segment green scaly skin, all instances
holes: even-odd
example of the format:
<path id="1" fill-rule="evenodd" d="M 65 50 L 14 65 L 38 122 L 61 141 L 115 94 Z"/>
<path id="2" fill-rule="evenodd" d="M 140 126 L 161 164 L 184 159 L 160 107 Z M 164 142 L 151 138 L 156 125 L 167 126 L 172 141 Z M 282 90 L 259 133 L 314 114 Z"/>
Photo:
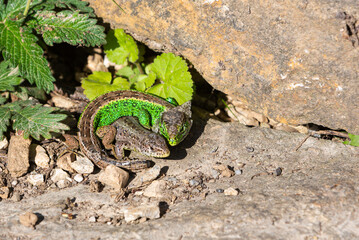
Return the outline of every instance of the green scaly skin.
<path id="1" fill-rule="evenodd" d="M 104 168 L 110 164 L 125 168 L 132 169 L 145 168 L 148 164 L 144 161 L 117 161 L 107 156 L 102 150 L 99 140 L 96 136 L 96 130 L 100 127 L 112 124 L 118 119 L 125 116 L 136 116 L 142 126 L 155 132 L 160 134 L 168 141 L 169 145 L 174 146 L 181 142 L 188 134 L 192 124 L 190 106 L 190 102 L 187 102 L 180 106 L 176 106 L 163 99 L 140 92 L 132 91 L 116 91 L 110 92 L 100 96 L 89 103 L 83 112 L 78 123 L 80 147 L 83 153 L 99 167 Z"/>
<path id="2" fill-rule="evenodd" d="M 170 152 L 165 140 L 162 136 L 147 129 L 140 125 L 138 121 L 135 117 L 121 117 L 110 125 L 103 126 L 97 129 L 96 131 L 96 135 L 102 139 L 102 143 L 107 150 L 112 150 L 114 156 L 118 159 L 124 159 L 124 150 L 136 151 L 146 156 L 153 157 L 159 157 L 163 158 L 169 156 Z M 115 144 L 112 143 L 115 141 Z"/>

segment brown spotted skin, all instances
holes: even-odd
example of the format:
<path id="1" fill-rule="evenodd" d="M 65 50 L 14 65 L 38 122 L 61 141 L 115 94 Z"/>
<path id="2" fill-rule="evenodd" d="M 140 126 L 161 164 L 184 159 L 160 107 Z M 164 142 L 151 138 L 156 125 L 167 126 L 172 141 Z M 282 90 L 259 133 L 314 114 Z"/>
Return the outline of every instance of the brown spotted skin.
<path id="1" fill-rule="evenodd" d="M 111 164 L 120 167 L 133 170 L 138 169 L 144 168 L 148 167 L 149 162 L 145 161 L 133 161 L 129 160 L 123 161 L 119 161 L 111 158 L 103 151 L 101 147 L 100 142 L 95 133 L 94 124 L 94 119 L 98 111 L 104 106 L 114 101 L 117 101 L 123 99 L 137 99 L 142 101 L 146 101 L 164 106 L 168 109 L 174 108 L 174 106 L 166 101 L 162 99 L 149 95 L 140 92 L 130 91 L 125 90 L 123 91 L 118 91 L 110 92 L 100 96 L 94 100 L 90 102 L 82 114 L 78 124 L 79 132 L 79 137 L 80 147 L 83 153 L 99 167 L 104 168 Z"/>
<path id="2" fill-rule="evenodd" d="M 116 131 L 115 142 L 115 152 L 117 156 L 124 156 L 124 150 L 129 150 L 138 152 L 143 155 L 151 157 L 164 158 L 169 156 L 170 152 L 164 137 L 141 126 L 137 118 L 133 117 L 121 117 L 110 126 L 115 127 Z M 113 135 L 113 132 L 109 132 L 109 134 Z"/>

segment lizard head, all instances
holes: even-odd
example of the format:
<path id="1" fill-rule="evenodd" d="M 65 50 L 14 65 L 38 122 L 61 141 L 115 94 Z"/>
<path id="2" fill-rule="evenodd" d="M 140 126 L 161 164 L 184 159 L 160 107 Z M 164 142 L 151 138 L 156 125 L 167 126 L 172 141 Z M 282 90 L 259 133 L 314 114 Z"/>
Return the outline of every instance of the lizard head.
<path id="1" fill-rule="evenodd" d="M 169 145 L 174 146 L 180 143 L 188 134 L 192 125 L 191 114 L 191 102 L 189 101 L 181 105 L 166 111 L 162 113 L 160 128 L 160 132 L 168 141 Z"/>

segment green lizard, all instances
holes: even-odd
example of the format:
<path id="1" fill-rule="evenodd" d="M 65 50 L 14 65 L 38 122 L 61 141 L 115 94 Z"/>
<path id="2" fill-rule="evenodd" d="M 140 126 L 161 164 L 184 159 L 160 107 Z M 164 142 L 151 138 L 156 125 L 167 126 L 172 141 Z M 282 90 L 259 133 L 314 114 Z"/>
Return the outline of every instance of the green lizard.
<path id="1" fill-rule="evenodd" d="M 118 159 L 124 159 L 124 150 L 128 150 L 135 151 L 147 156 L 156 157 L 161 157 L 161 158 L 169 156 L 170 152 L 165 140 L 162 136 L 147 129 L 141 126 L 136 118 L 131 116 L 132 117 L 122 117 L 120 118 L 110 125 L 102 126 L 96 130 L 96 135 L 101 138 L 104 146 L 107 150 L 112 150 L 112 154 Z M 113 144 L 114 140 L 116 142 Z"/>
<path id="2" fill-rule="evenodd" d="M 137 117 L 140 124 L 144 127 L 163 136 L 168 141 L 169 145 L 174 146 L 181 142 L 188 134 L 192 124 L 191 115 L 191 103 L 187 102 L 179 106 L 176 106 L 161 98 L 150 95 L 140 92 L 124 90 L 120 91 L 110 92 L 100 96 L 89 103 L 83 112 L 78 123 L 80 148 L 86 156 L 102 169 L 111 164 L 125 168 L 144 168 L 148 164 L 144 161 L 117 161 L 107 156 L 101 148 L 99 140 L 96 136 L 96 130 L 103 126 L 110 125 L 118 119 L 125 116 L 133 116 Z"/>

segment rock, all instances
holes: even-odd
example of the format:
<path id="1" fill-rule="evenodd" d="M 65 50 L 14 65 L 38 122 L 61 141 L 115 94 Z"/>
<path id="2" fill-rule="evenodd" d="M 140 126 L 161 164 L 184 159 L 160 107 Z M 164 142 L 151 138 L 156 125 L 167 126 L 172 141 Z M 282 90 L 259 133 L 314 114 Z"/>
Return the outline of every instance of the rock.
<path id="1" fill-rule="evenodd" d="M 29 160 L 29 148 L 31 143 L 31 139 L 24 139 L 23 136 L 19 135 L 15 135 L 10 138 L 10 142 L 8 152 L 8 162 L 7 167 L 12 177 L 19 177 L 27 173 L 27 171 L 30 165 Z"/>
<path id="2" fill-rule="evenodd" d="M 113 8 L 112 0 L 101 1 L 89 0 L 97 15 L 114 28 L 123 28 L 141 42 L 156 51 L 173 52 L 189 60 L 194 67 L 213 87 L 231 96 L 236 100 L 247 103 L 249 108 L 284 123 L 295 124 L 313 123 L 336 129 L 344 129 L 354 134 L 359 134 L 359 118 L 357 77 L 359 73 L 359 61 L 355 60 L 357 55 L 358 37 L 356 30 L 357 15 L 356 0 L 340 1 L 325 1 L 321 0 L 305 1 L 287 1 L 283 4 L 277 4 L 276 0 L 264 1 L 253 4 L 246 1 L 176 1 L 172 0 L 149 3 L 132 0 L 121 5 L 121 8 Z M 322 24 L 323 19 L 328 20 L 327 24 Z"/>
<path id="3" fill-rule="evenodd" d="M 220 173 L 221 172 L 216 171 L 218 170 L 212 169 L 211 172 L 212 177 L 215 179 L 217 179 L 219 177 Z"/>
<path id="4" fill-rule="evenodd" d="M 116 189 L 121 189 L 126 186 L 127 183 L 129 178 L 129 173 L 126 171 L 113 165 L 108 165 L 104 170 L 100 172 L 98 179 L 100 182 L 104 184 L 112 187 Z"/>
<path id="5" fill-rule="evenodd" d="M 124 217 L 126 222 L 130 222 L 140 218 L 156 219 L 160 217 L 160 209 L 158 204 L 154 205 L 155 204 L 145 204 L 147 205 L 143 205 L 136 207 L 127 207 L 122 209 L 123 214 L 124 212 Z"/>
<path id="6" fill-rule="evenodd" d="M 155 180 L 145 189 L 143 195 L 147 197 L 159 198 L 163 198 L 164 196 L 164 192 L 166 188 L 166 182 L 163 180 Z"/>
<path id="7" fill-rule="evenodd" d="M 52 94 L 51 93 L 52 97 L 51 99 L 55 106 L 61 108 L 68 109 L 72 109 L 77 106 L 77 103 L 71 99 L 62 95 L 58 95 Z"/>
<path id="8" fill-rule="evenodd" d="M 76 157 L 74 153 L 67 153 L 61 156 L 61 157 L 57 159 L 57 166 L 62 169 L 71 173 L 74 173 L 75 171 L 71 166 L 71 162 L 75 161 Z"/>
<path id="9" fill-rule="evenodd" d="M 14 192 L 12 195 L 11 200 L 15 202 L 19 202 L 21 200 L 21 196 L 19 192 Z"/>
<path id="10" fill-rule="evenodd" d="M 70 181 L 67 179 L 62 179 L 56 182 L 56 186 L 61 189 L 68 187 L 70 185 Z"/>
<path id="11" fill-rule="evenodd" d="M 227 165 L 221 164 L 217 164 L 213 166 L 213 169 L 220 171 L 221 174 L 219 175 L 222 177 L 232 177 L 234 175 L 234 171 L 231 170 Z"/>
<path id="12" fill-rule="evenodd" d="M 30 160 L 33 161 L 34 161 L 37 166 L 45 169 L 49 168 L 49 164 L 50 160 L 49 156 L 48 156 L 46 151 L 42 146 L 34 144 L 31 144 L 30 149 Z"/>
<path id="13" fill-rule="evenodd" d="M 0 141 L 0 150 L 3 150 L 7 148 L 8 146 L 8 141 L 6 137 L 4 137 L 4 139 Z"/>
<path id="14" fill-rule="evenodd" d="M 90 216 L 88 219 L 89 222 L 91 223 L 95 223 L 97 221 L 96 216 Z"/>
<path id="15" fill-rule="evenodd" d="M 38 220 L 38 219 L 37 215 L 32 212 L 28 212 L 22 215 L 20 215 L 19 219 L 21 224 L 27 227 L 34 227 L 36 224 Z"/>
<path id="16" fill-rule="evenodd" d="M 0 190 L 0 198 L 5 199 L 7 199 L 9 197 L 10 191 L 9 187 L 1 187 Z"/>
<path id="17" fill-rule="evenodd" d="M 280 123 L 276 125 L 275 124 L 274 129 L 275 129 L 283 131 L 292 132 L 298 132 L 298 130 L 293 127 L 290 126 L 282 123 Z"/>
<path id="18" fill-rule="evenodd" d="M 28 180 L 32 185 L 36 186 L 40 185 L 44 183 L 44 178 L 43 174 L 32 174 L 28 176 Z"/>
<path id="19" fill-rule="evenodd" d="M 69 174 L 64 171 L 64 170 L 57 168 L 55 169 L 53 169 L 51 173 L 51 180 L 56 183 L 61 180 L 68 180 L 70 178 Z"/>
<path id="20" fill-rule="evenodd" d="M 228 188 L 224 190 L 224 194 L 228 196 L 235 196 L 239 194 L 239 191 L 231 187 L 229 188 Z"/>
<path id="21" fill-rule="evenodd" d="M 77 174 L 74 176 L 74 180 L 79 183 L 83 181 L 84 179 L 82 175 L 83 174 Z"/>
<path id="22" fill-rule="evenodd" d="M 189 181 L 189 185 L 192 187 L 195 187 L 199 185 L 200 183 L 200 182 L 194 179 L 192 179 Z"/>
<path id="23" fill-rule="evenodd" d="M 139 173 L 137 175 L 133 181 L 129 184 L 129 188 L 138 187 L 142 186 L 145 183 L 150 182 L 157 178 L 160 174 L 161 168 L 157 165 L 153 167 Z"/>
<path id="24" fill-rule="evenodd" d="M 223 177 L 227 177 L 227 178 L 231 177 L 235 174 L 234 171 L 233 171 L 228 168 L 226 169 L 225 170 L 221 172 L 221 176 Z"/>
<path id="25" fill-rule="evenodd" d="M 85 174 L 89 174 L 93 172 L 94 170 L 94 164 L 89 159 L 85 157 L 77 156 L 76 159 L 76 161 L 70 163 L 71 168 L 72 168 L 78 173 Z"/>
<path id="26" fill-rule="evenodd" d="M 235 170 L 235 174 L 238 175 L 240 175 L 244 172 L 240 169 L 236 169 L 238 170 Z"/>
<path id="27" fill-rule="evenodd" d="M 18 181 L 17 180 L 14 180 L 11 182 L 11 186 L 14 187 L 18 184 Z"/>

